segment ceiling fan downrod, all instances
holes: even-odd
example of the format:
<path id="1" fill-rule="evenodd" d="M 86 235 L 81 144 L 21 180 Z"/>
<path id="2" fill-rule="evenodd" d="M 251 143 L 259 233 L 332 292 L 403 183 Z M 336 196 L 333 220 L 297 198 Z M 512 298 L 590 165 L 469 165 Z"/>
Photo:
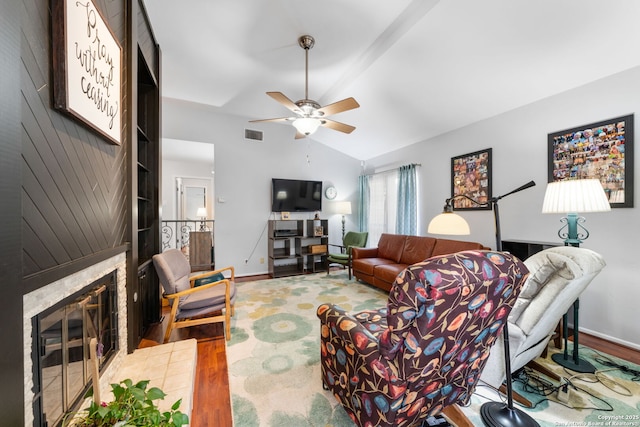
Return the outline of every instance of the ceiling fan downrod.
<path id="1" fill-rule="evenodd" d="M 308 93 L 308 53 L 310 49 L 314 46 L 315 42 L 314 38 L 309 35 L 304 35 L 299 37 L 298 42 L 301 47 L 305 50 L 305 100 L 309 100 Z"/>

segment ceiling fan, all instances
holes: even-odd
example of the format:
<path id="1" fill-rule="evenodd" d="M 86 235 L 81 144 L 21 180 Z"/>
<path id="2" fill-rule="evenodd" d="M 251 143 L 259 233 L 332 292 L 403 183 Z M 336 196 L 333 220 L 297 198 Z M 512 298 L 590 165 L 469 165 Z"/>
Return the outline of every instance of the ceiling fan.
<path id="1" fill-rule="evenodd" d="M 326 117 L 356 108 L 360 106 L 353 97 L 347 98 L 337 102 L 322 107 L 315 101 L 308 98 L 308 53 L 315 43 L 314 37 L 307 35 L 299 36 L 298 43 L 305 51 L 305 98 L 294 102 L 280 92 L 267 92 L 268 95 L 291 111 L 297 116 L 270 119 L 256 120 L 252 120 L 249 122 L 292 122 L 292 124 L 297 130 L 295 138 L 298 139 L 312 134 L 321 126 L 349 134 L 356 128 L 347 124 L 328 119 Z"/>

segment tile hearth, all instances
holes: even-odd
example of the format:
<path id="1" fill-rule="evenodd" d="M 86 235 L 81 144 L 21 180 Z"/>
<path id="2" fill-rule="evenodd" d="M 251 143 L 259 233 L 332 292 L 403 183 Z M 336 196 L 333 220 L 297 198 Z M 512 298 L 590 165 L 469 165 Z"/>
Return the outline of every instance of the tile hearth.
<path id="1" fill-rule="evenodd" d="M 179 410 L 191 417 L 196 366 L 197 360 L 197 342 L 194 338 L 155 346 L 138 349 L 132 353 L 125 356 L 123 361 L 117 372 L 113 377 L 111 382 L 115 383 L 129 378 L 135 383 L 141 380 L 150 380 L 149 387 L 157 387 L 163 390 L 167 395 L 163 400 L 157 401 L 160 411 L 168 410 L 179 399 L 183 399 Z M 101 387 L 101 401 L 108 401 L 112 400 L 110 384 Z"/>

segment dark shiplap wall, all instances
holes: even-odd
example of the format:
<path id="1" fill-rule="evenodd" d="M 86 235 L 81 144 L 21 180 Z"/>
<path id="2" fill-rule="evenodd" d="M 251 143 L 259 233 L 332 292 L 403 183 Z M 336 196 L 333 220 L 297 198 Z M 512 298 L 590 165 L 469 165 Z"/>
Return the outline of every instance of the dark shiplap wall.
<path id="1" fill-rule="evenodd" d="M 0 340 L 2 347 L 0 354 L 0 410 L 2 425 L 15 426 L 24 425 L 23 395 L 22 390 L 24 386 L 23 371 L 23 334 L 22 321 L 23 315 L 22 290 L 19 285 L 21 277 L 20 199 L 21 189 L 20 182 L 21 154 L 20 131 L 20 47 L 21 31 L 20 26 L 21 6 L 18 2 L 0 1 L 0 95 L 0 164 L 0 244 L 0 272 L 3 306 L 0 312 Z"/>
<path id="2" fill-rule="evenodd" d="M 48 0 L 23 0 L 21 55 L 22 129 L 23 160 L 22 177 L 23 188 L 22 201 L 23 275 L 30 290 L 47 284 L 59 269 L 80 260 L 124 245 L 128 239 L 127 224 L 128 207 L 126 190 L 128 134 L 124 132 L 122 146 L 113 145 L 78 121 L 52 108 L 51 21 Z M 125 7 L 123 1 L 94 0 L 124 51 L 126 34 Z M 122 123 L 126 122 L 127 90 L 126 71 L 122 72 Z M 124 54 L 122 64 L 126 67 L 128 59 Z"/>

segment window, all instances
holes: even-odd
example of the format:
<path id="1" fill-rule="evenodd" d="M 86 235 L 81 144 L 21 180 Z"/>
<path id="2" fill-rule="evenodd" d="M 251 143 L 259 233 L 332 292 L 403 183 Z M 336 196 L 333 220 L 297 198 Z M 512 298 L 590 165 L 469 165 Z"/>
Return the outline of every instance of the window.
<path id="1" fill-rule="evenodd" d="M 375 247 L 382 233 L 417 234 L 418 227 L 417 196 L 419 192 L 417 187 L 418 179 L 416 165 L 408 165 L 400 168 L 364 177 L 360 181 L 361 196 L 360 201 L 360 209 L 367 213 L 361 216 L 361 231 L 368 231 L 370 245 Z M 405 200 L 398 200 L 401 196 Z M 403 217 L 399 218 L 399 212 Z M 402 174 L 403 179 L 399 180 Z"/>
<path id="2" fill-rule="evenodd" d="M 397 175 L 394 171 L 373 175 L 369 178 L 369 189 L 370 193 L 369 206 L 369 211 L 367 229 L 369 233 L 369 241 L 373 247 L 376 245 L 382 233 L 395 233 L 397 205 Z"/>

